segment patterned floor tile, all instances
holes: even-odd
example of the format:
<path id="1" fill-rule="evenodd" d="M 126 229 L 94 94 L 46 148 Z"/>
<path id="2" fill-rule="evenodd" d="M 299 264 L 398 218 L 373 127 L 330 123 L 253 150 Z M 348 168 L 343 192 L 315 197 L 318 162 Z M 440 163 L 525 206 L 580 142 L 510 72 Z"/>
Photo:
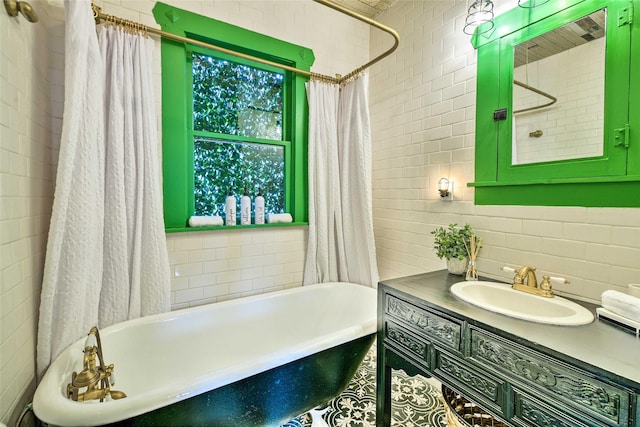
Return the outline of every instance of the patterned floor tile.
<path id="1" fill-rule="evenodd" d="M 392 426 L 405 427 L 446 427 L 446 417 L 441 401 L 441 394 L 439 390 L 421 376 L 409 377 L 402 371 L 393 371 L 392 379 Z M 331 427 L 375 427 L 376 355 L 376 349 L 375 344 L 368 353 L 345 391 L 333 400 L 324 408 L 316 409 L 316 413 L 321 413 L 322 418 Z M 307 413 L 292 420 L 281 427 L 312 427 L 312 417 Z"/>

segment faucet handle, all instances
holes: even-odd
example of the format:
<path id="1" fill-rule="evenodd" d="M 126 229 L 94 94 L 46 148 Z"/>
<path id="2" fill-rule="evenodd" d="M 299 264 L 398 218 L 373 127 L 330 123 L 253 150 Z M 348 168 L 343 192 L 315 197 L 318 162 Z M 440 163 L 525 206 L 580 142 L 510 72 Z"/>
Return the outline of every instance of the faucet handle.
<path id="1" fill-rule="evenodd" d="M 92 348 L 96 346 L 97 346 L 97 342 L 96 337 L 94 334 L 88 334 L 84 344 L 84 347 L 87 348 L 87 347 Z"/>
<path id="2" fill-rule="evenodd" d="M 555 277 L 551 276 L 550 278 L 549 276 L 549 281 L 554 284 L 570 284 L 571 282 L 562 277 Z"/>
<path id="3" fill-rule="evenodd" d="M 564 278 L 562 277 L 551 277 L 547 275 L 543 275 L 543 280 L 540 284 L 540 289 L 547 291 L 550 291 L 552 287 L 552 284 L 569 284 L 571 283 Z"/>
<path id="4" fill-rule="evenodd" d="M 521 267 L 517 268 L 506 266 L 504 266 L 500 268 L 503 271 L 514 274 L 519 273 L 525 269 L 526 268 L 532 271 L 534 271 L 537 269 L 534 267 Z"/>
<path id="5" fill-rule="evenodd" d="M 550 276 L 546 275 L 543 275 L 543 279 L 539 286 L 542 295 L 548 297 L 553 297 L 554 293 L 552 289 L 551 280 Z"/>
<path id="6" fill-rule="evenodd" d="M 549 296 L 553 296 L 552 284 L 569 284 L 571 283 L 562 277 L 551 277 L 547 275 L 543 275 L 543 280 L 540 284 L 540 289 Z"/>

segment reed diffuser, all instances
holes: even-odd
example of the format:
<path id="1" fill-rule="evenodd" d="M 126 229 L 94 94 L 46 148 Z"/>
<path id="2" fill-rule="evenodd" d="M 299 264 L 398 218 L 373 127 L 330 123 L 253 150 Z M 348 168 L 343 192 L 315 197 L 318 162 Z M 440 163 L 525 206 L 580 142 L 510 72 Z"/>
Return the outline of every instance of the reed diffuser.
<path id="1" fill-rule="evenodd" d="M 476 267 L 476 260 L 480 249 L 482 245 L 482 239 L 479 238 L 472 234 L 469 239 L 468 246 L 465 241 L 465 248 L 467 252 L 469 259 L 466 275 L 466 280 L 471 281 L 478 280 L 478 275 Z"/>

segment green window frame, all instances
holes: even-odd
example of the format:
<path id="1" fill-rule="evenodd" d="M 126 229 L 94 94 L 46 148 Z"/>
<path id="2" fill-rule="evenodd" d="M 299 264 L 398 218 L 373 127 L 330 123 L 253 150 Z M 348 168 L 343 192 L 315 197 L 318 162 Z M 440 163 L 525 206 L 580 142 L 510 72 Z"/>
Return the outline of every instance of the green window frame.
<path id="1" fill-rule="evenodd" d="M 549 2 L 533 9 L 515 8 L 495 18 L 495 30 L 486 35 L 474 35 L 472 43 L 478 50 L 475 175 L 475 182 L 467 184 L 475 188 L 475 203 L 479 205 L 508 205 L 640 207 L 640 139 L 636 128 L 640 125 L 640 81 L 632 77 L 640 71 L 640 29 L 638 25 L 639 1 L 599 0 L 571 0 L 566 2 Z M 607 8 L 605 67 L 605 114 L 603 155 L 598 157 L 515 165 L 511 165 L 513 53 L 514 46 L 602 8 Z M 507 107 L 507 120 L 493 121 L 493 111 Z M 627 147 L 619 143 L 620 129 L 630 129 L 626 136 Z"/>
<path id="2" fill-rule="evenodd" d="M 308 107 L 305 87 L 308 77 L 287 70 L 275 68 L 245 59 L 197 46 L 163 38 L 161 43 L 162 93 L 163 187 L 165 227 L 165 232 L 178 232 L 230 228 L 225 226 L 194 228 L 188 227 L 188 218 L 194 214 L 194 136 L 205 136 L 230 141 L 278 145 L 285 148 L 285 211 L 291 213 L 294 225 L 308 224 L 307 132 L 308 128 Z M 277 141 L 200 132 L 193 129 L 193 83 L 191 57 L 193 53 L 203 54 L 264 70 L 275 71 L 284 75 L 282 141 Z M 164 31 L 288 66 L 308 71 L 315 60 L 313 52 L 309 49 L 210 18 L 157 2 L 153 9 L 154 18 Z M 235 228 L 282 226 L 286 224 L 241 225 L 237 224 Z"/>

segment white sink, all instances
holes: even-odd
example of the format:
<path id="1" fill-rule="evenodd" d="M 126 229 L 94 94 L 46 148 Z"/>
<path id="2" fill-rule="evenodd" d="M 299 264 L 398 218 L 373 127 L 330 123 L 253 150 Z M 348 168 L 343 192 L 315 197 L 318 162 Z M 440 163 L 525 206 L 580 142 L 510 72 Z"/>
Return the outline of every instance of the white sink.
<path id="1" fill-rule="evenodd" d="M 530 294 L 512 289 L 508 284 L 484 281 L 464 281 L 453 284 L 450 291 L 457 297 L 469 303 L 490 311 L 496 312 L 504 315 L 533 322 L 557 325 L 584 325 L 590 323 L 594 320 L 594 316 L 588 309 L 566 299 L 557 296 L 550 298 Z"/>

